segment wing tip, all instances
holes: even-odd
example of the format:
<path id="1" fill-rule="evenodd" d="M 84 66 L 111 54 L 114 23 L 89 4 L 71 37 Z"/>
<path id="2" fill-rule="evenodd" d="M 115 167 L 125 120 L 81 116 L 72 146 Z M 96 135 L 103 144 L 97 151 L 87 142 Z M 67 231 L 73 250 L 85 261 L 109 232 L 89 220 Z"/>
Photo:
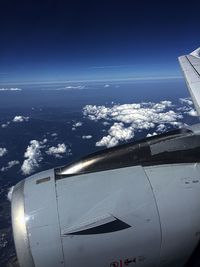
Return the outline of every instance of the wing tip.
<path id="1" fill-rule="evenodd" d="M 180 56 L 178 58 L 179 62 L 180 61 L 186 56 L 184 55 Z"/>
<path id="2" fill-rule="evenodd" d="M 194 105 L 196 109 L 198 116 L 200 116 L 200 97 L 199 93 L 200 89 L 200 73 L 198 68 L 196 67 L 200 66 L 200 47 L 199 47 L 189 54 L 180 56 L 178 58 L 180 65 L 181 69 L 182 69 L 187 86 L 189 90 L 189 92 L 193 100 Z"/>
<path id="3" fill-rule="evenodd" d="M 200 47 L 199 47 L 192 52 L 189 54 L 195 57 L 200 58 Z"/>

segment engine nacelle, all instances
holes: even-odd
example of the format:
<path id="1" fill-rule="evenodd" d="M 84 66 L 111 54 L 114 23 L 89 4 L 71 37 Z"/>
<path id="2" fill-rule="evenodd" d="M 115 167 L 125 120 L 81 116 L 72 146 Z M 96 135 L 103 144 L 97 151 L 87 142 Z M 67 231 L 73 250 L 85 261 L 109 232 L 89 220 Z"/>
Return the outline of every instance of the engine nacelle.
<path id="1" fill-rule="evenodd" d="M 21 267 L 57 267 L 61 266 L 72 267 L 122 267 L 126 266 L 147 267 L 163 266 L 180 267 L 186 262 L 199 242 L 200 228 L 200 173 L 199 164 L 191 163 L 189 164 L 175 164 L 143 167 L 139 166 L 134 166 L 64 177 L 56 177 L 54 169 L 34 175 L 17 184 L 14 189 L 12 197 L 12 221 L 15 244 L 18 258 Z"/>

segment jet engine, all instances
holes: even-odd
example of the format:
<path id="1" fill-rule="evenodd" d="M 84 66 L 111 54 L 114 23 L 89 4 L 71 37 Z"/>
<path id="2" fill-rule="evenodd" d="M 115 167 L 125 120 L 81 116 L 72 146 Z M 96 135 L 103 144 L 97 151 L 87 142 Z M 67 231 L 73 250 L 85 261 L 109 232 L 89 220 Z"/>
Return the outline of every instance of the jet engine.
<path id="1" fill-rule="evenodd" d="M 88 156 L 79 161 L 60 168 L 53 169 L 36 174 L 18 183 L 14 188 L 12 196 L 12 221 L 14 238 L 18 259 L 21 267 L 81 267 L 123 267 L 127 266 L 144 267 L 166 266 L 179 267 L 185 264 L 199 243 L 200 231 L 200 165 L 197 161 L 200 157 L 200 146 L 199 125 L 186 129 L 178 130 L 150 138 L 101 151 Z"/>

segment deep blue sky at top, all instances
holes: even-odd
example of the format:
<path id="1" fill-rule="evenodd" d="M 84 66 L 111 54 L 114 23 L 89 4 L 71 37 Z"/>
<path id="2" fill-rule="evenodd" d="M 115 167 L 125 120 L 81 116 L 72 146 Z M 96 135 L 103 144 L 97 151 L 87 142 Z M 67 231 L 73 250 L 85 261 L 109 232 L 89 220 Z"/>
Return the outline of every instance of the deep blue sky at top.
<path id="1" fill-rule="evenodd" d="M 24 1 L 18 0 L 5 0 L 0 2 L 0 84 L 7 82 L 70 80 L 107 79 L 145 77 L 176 76 L 180 75 L 176 56 L 187 53 L 196 48 L 200 45 L 200 36 L 199 32 L 200 22 L 200 1 L 177 1 L 125 0 L 121 1 L 115 0 L 100 1 L 52 0 L 46 1 L 28 0 Z"/>

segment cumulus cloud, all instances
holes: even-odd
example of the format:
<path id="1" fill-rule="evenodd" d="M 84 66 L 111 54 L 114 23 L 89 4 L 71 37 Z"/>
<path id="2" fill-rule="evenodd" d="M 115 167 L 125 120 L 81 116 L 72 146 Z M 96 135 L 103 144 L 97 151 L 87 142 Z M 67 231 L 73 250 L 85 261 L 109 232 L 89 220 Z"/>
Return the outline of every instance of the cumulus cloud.
<path id="1" fill-rule="evenodd" d="M 146 136 L 147 137 L 149 137 L 157 135 L 156 131 L 155 133 L 154 131 L 151 135 L 149 132 Z"/>
<path id="2" fill-rule="evenodd" d="M 83 112 L 84 116 L 91 120 L 96 121 L 103 121 L 103 124 L 108 123 L 113 124 L 108 130 L 108 134 L 96 143 L 96 146 L 102 146 L 111 147 L 117 145 L 120 141 L 124 141 L 132 139 L 137 131 L 155 129 L 153 128 L 157 127 L 157 132 L 163 132 L 167 129 L 166 125 L 177 127 L 181 126 L 181 122 L 176 121 L 183 118 L 182 114 L 173 110 L 174 106 L 171 101 L 160 101 L 159 103 L 147 102 L 142 103 L 122 104 L 115 104 L 110 107 L 102 106 L 91 105 L 87 105 L 83 108 Z"/>
<path id="3" fill-rule="evenodd" d="M 8 162 L 7 166 L 1 168 L 2 173 L 3 172 L 7 171 L 14 166 L 19 164 L 20 162 L 18 160 L 14 160 L 9 162 Z"/>
<path id="4" fill-rule="evenodd" d="M 96 146 L 101 146 L 112 147 L 118 144 L 120 142 L 118 141 L 123 141 L 128 140 L 134 137 L 134 128 L 132 127 L 131 126 L 126 128 L 123 123 L 114 123 L 110 128 L 108 132 L 108 135 L 103 137 L 101 140 L 96 143 Z"/>
<path id="5" fill-rule="evenodd" d="M 100 140 L 101 141 L 96 142 L 96 146 L 105 146 L 109 148 L 110 147 L 116 146 L 118 144 L 118 140 L 114 137 L 112 137 L 109 135 L 105 136 Z"/>
<path id="6" fill-rule="evenodd" d="M 63 156 L 60 154 L 69 154 L 71 153 L 71 149 L 69 147 L 68 150 L 66 146 L 63 142 L 62 144 L 58 144 L 57 147 L 53 146 L 49 148 L 46 152 L 48 155 L 51 155 L 57 158 L 61 158 Z"/>
<path id="7" fill-rule="evenodd" d="M 91 139 L 92 137 L 92 135 L 84 135 L 83 134 L 82 139 Z"/>
<path id="8" fill-rule="evenodd" d="M 49 155 L 51 155 L 57 158 L 62 158 L 62 155 L 66 154 L 67 155 L 71 155 L 71 149 L 67 147 L 64 143 L 54 146 L 48 147 L 48 140 L 49 139 L 45 138 L 41 141 L 35 140 L 31 140 L 24 154 L 24 158 L 25 158 L 21 167 L 21 170 L 24 175 L 29 175 L 35 171 L 39 166 L 40 163 L 43 159 L 43 152 Z"/>
<path id="9" fill-rule="evenodd" d="M 73 131 L 76 130 L 77 127 L 80 127 L 84 124 L 81 122 L 77 122 L 73 124 L 72 129 Z"/>
<path id="10" fill-rule="evenodd" d="M 0 91 L 20 91 L 23 89 L 19 88 L 0 88 Z"/>
<path id="11" fill-rule="evenodd" d="M 19 115 L 20 116 L 15 116 L 12 121 L 15 122 L 22 122 L 30 120 L 29 119 L 29 117 L 27 117 Z"/>
<path id="12" fill-rule="evenodd" d="M 43 158 L 41 153 L 42 143 L 36 140 L 31 140 L 29 145 L 28 146 L 24 155 L 25 160 L 24 161 L 21 167 L 22 172 L 24 175 L 28 175 L 35 171 L 35 169 L 39 167 L 39 162 L 41 162 Z"/>
<path id="13" fill-rule="evenodd" d="M 187 112 L 186 113 L 191 116 L 197 116 L 197 112 L 193 109 L 192 109 Z"/>
<path id="14" fill-rule="evenodd" d="M 5 148 L 1 148 L 0 146 L 0 157 L 5 156 L 3 155 L 7 154 L 7 149 Z"/>

